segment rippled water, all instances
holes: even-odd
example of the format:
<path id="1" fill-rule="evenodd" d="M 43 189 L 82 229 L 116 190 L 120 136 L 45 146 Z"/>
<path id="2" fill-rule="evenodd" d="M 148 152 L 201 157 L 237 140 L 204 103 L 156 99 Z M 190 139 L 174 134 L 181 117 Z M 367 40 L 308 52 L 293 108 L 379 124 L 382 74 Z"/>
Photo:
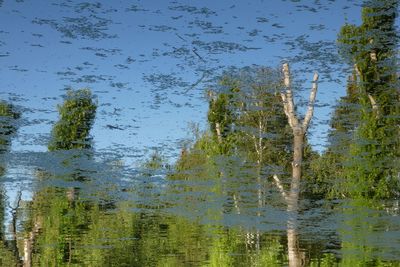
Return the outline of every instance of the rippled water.
<path id="1" fill-rule="evenodd" d="M 167 180 L 165 171 L 143 175 L 143 171 L 125 168 L 114 163 L 85 157 L 80 154 L 21 153 L 11 154 L 7 159 L 8 172 L 3 178 L 3 217 L 5 229 L 2 233 L 1 262 L 2 266 L 12 266 L 18 263 L 26 264 L 27 255 L 24 251 L 28 243 L 32 247 L 30 252 L 33 266 L 73 265 L 78 266 L 278 266 L 288 265 L 287 226 L 290 216 L 278 193 L 267 187 L 267 183 L 256 184 L 246 176 L 215 178 L 197 181 Z M 400 233 L 398 201 L 375 202 L 369 201 L 335 201 L 302 199 L 296 224 L 299 250 L 305 255 L 304 259 L 310 266 L 348 266 L 356 264 L 363 266 L 397 266 L 399 257 L 399 239 Z M 263 193 L 261 203 L 258 195 L 260 187 Z M 16 203 L 21 195 L 20 203 Z"/>
<path id="2" fill-rule="evenodd" d="M 349 63 L 339 55 L 338 34 L 345 23 L 366 26 L 369 19 L 361 16 L 368 6 L 378 7 L 389 2 L 398 7 L 397 1 L 300 1 L 120 1 L 0 1 L 0 170 L 0 266 L 400 266 L 400 222 L 399 191 L 389 178 L 399 182 L 398 151 L 399 102 L 397 17 L 392 32 L 387 33 L 383 25 L 375 32 L 356 28 L 361 32 L 357 49 L 339 50 L 353 55 Z M 280 100 L 281 63 L 290 63 L 297 113 L 305 114 L 313 70 L 319 72 L 318 93 L 311 125 L 304 133 L 304 163 L 299 162 L 304 173 L 297 190 L 292 190 L 296 160 L 292 161 L 293 144 L 290 118 Z M 383 93 L 394 88 L 397 95 L 388 96 Z M 345 113 L 351 114 L 342 121 L 337 119 Z M 265 132 L 258 131 L 266 120 Z"/>

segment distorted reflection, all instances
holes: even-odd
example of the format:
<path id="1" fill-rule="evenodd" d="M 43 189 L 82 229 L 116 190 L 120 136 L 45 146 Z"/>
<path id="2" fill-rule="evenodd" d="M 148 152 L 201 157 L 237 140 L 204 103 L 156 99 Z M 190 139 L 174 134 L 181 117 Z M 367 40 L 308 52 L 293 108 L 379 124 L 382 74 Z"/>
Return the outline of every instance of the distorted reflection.
<path id="1" fill-rule="evenodd" d="M 184 2 L 134 3 L 79 2 L 75 1 L 38 3 L 44 13 L 38 12 L 29 1 L 0 1 L 0 22 L 7 18 L 14 23 L 0 23 L 0 65 L 10 78 L 1 81 L 0 106 L 0 266 L 332 266 L 400 266 L 400 164 L 400 101 L 398 60 L 399 38 L 397 25 L 399 0 L 335 1 L 257 1 L 245 3 L 208 1 L 191 5 Z M 33 68 L 23 57 L 31 57 L 39 61 Z M 13 38 L 23 45 L 15 49 Z M 242 16 L 251 13 L 254 21 Z M 263 7 L 274 11 L 264 14 Z M 298 32 L 297 24 L 306 28 Z M 258 60 L 269 54 L 268 60 Z"/>

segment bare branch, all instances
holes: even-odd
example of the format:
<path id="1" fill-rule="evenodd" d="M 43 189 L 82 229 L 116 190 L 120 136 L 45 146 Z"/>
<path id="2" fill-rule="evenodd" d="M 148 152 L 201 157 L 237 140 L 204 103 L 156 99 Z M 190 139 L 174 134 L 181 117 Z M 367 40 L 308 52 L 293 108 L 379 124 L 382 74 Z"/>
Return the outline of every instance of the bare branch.
<path id="1" fill-rule="evenodd" d="M 313 79 L 313 83 L 312 88 L 310 94 L 308 108 L 306 115 L 304 119 L 302 127 L 303 127 L 303 131 L 306 132 L 309 125 L 311 119 L 313 115 L 314 107 L 315 100 L 318 87 L 318 77 L 319 77 L 317 72 L 315 72 L 314 75 Z"/>
<path id="2" fill-rule="evenodd" d="M 192 48 L 192 51 L 201 61 L 206 62 L 197 52 L 198 51 L 194 48 L 193 50 Z"/>
<path id="3" fill-rule="evenodd" d="M 372 95 L 368 94 L 368 97 L 371 103 L 373 110 L 377 111 L 378 107 L 377 103 L 373 97 Z"/>
<path id="4" fill-rule="evenodd" d="M 375 112 L 376 117 L 379 117 L 380 115 L 377 102 L 376 101 L 372 95 L 368 94 L 368 97 L 371 103 L 374 114 Z"/>
<path id="5" fill-rule="evenodd" d="M 263 147 L 262 145 L 262 149 L 265 150 L 266 149 L 268 145 L 266 143 Z"/>
<path id="6" fill-rule="evenodd" d="M 188 41 L 185 39 L 180 35 L 176 33 L 174 34 L 180 39 L 186 42 Z"/>
<path id="7" fill-rule="evenodd" d="M 275 183 L 281 194 L 284 198 L 287 202 L 288 201 L 288 197 L 287 194 L 284 189 L 282 185 L 280 180 L 276 174 L 274 174 L 273 177 Z"/>
<path id="8" fill-rule="evenodd" d="M 13 214 L 16 213 L 19 208 L 22 197 L 22 192 L 20 191 L 18 191 L 17 198 L 16 203 L 15 201 L 16 205 L 15 208 L 13 207 L 9 204 L 8 205 L 11 210 L 11 211 Z"/>
<path id="9" fill-rule="evenodd" d="M 284 84 L 286 88 L 286 92 L 285 92 L 287 100 L 288 110 L 289 112 L 294 114 L 294 104 L 292 91 L 291 86 L 290 74 L 288 62 L 283 64 L 283 69 L 282 69 L 284 76 Z"/>
<path id="10" fill-rule="evenodd" d="M 295 122 L 295 118 L 292 117 L 292 113 L 289 112 L 288 101 L 287 102 L 287 97 L 285 93 L 281 93 L 281 96 L 284 108 L 284 112 L 288 119 L 288 122 L 292 129 L 294 129 L 296 127 Z"/>
<path id="11" fill-rule="evenodd" d="M 260 154 L 257 141 L 256 137 L 253 135 L 251 135 L 252 138 L 254 142 L 254 146 L 257 154 L 258 156 Z"/>
<path id="12" fill-rule="evenodd" d="M 289 114 L 289 112 L 287 108 L 288 107 L 286 103 L 287 103 L 287 101 L 286 94 L 282 92 L 281 91 L 281 95 L 280 93 L 284 107 L 284 111 L 287 117 L 291 116 Z"/>
<path id="13" fill-rule="evenodd" d="M 292 129 L 298 128 L 299 122 L 296 116 L 294 108 L 294 104 L 292 91 L 290 83 L 290 76 L 289 65 L 285 62 L 282 69 L 284 77 L 284 84 L 286 88 L 286 92 L 280 94 L 283 101 L 284 109 L 285 113 L 288 118 L 289 124 L 290 125 Z"/>
<path id="14" fill-rule="evenodd" d="M 282 69 L 282 70 L 284 77 L 284 84 L 286 88 L 290 88 L 290 74 L 289 67 L 288 63 L 284 63 Z"/>

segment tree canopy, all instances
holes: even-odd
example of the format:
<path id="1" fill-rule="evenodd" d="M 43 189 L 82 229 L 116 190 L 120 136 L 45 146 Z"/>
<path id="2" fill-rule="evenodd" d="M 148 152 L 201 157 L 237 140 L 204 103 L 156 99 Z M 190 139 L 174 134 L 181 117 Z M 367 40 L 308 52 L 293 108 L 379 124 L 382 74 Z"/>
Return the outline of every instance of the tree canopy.
<path id="1" fill-rule="evenodd" d="M 61 150 L 81 148 L 87 148 L 91 147 L 89 133 L 94 122 L 97 106 L 97 104 L 93 97 L 92 92 L 88 89 L 82 89 L 78 90 L 68 90 L 63 104 L 58 107 L 59 114 L 60 118 L 53 128 L 51 135 L 51 140 L 49 144 L 49 150 Z"/>

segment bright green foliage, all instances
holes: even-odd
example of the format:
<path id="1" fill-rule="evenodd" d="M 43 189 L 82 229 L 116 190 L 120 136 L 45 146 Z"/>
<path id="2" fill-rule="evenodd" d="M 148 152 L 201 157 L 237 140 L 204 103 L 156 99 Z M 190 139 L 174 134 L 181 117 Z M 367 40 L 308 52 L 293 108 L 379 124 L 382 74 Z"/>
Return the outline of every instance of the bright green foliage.
<path id="1" fill-rule="evenodd" d="M 11 251 L 2 243 L 0 243 L 0 266 L 20 266 L 17 264 L 20 264 L 19 260 L 16 258 L 12 251 Z"/>
<path id="2" fill-rule="evenodd" d="M 211 100 L 208 118 L 212 132 L 215 133 L 215 122 L 219 122 L 222 127 L 225 147 L 235 151 L 235 155 L 240 151 L 247 159 L 256 162 L 260 165 L 265 164 L 272 164 L 279 165 L 278 162 L 288 164 L 287 160 L 290 156 L 291 138 L 291 133 L 283 108 L 279 94 L 280 86 L 280 80 L 279 73 L 274 69 L 262 67 L 246 67 L 248 68 L 228 70 L 220 80 L 221 89 L 215 100 Z M 229 139 L 229 145 L 226 143 Z"/>
<path id="3" fill-rule="evenodd" d="M 2 101 L 0 101 L 0 152 L 4 152 L 7 151 L 10 144 L 11 139 L 12 135 L 16 132 L 16 129 L 15 120 L 19 118 L 20 116 L 19 112 L 16 111 L 13 105 L 7 103 Z"/>
<path id="4" fill-rule="evenodd" d="M 94 121 L 97 105 L 93 98 L 91 91 L 88 89 L 81 89 L 75 91 L 71 90 L 67 92 L 67 96 L 62 106 L 58 106 L 60 117 L 59 121 L 55 125 L 52 131 L 52 139 L 49 145 L 49 151 L 58 150 L 63 150 L 85 148 L 90 148 L 90 142 L 89 133 Z"/>
<path id="5" fill-rule="evenodd" d="M 88 228 L 88 222 L 90 222 L 90 205 L 78 200 L 69 200 L 66 190 L 51 188 L 47 188 L 35 194 L 32 205 L 32 209 L 33 213 L 31 217 L 30 228 L 31 232 L 35 224 L 40 226 L 40 232 L 35 240 L 37 247 L 33 254 L 32 261 L 34 266 L 62 266 L 69 263 L 70 264 L 81 265 L 82 263 L 75 258 L 75 253 L 74 249 L 78 241 L 76 238 L 81 232 Z M 45 246 L 45 244 L 53 244 L 53 246 Z M 47 202 L 47 199 L 51 199 L 51 202 Z"/>
<path id="6" fill-rule="evenodd" d="M 398 4 L 397 0 L 372 0 L 366 2 L 362 12 L 362 25 L 358 27 L 354 25 L 347 24 L 343 26 L 339 35 L 338 39 L 341 55 L 352 64 L 356 64 L 361 76 L 360 77 L 363 89 L 369 94 L 375 96 L 384 91 L 388 91 L 388 86 L 393 80 L 393 72 L 395 72 L 395 61 L 397 37 L 396 33 L 395 22 L 397 14 Z"/>
<path id="7" fill-rule="evenodd" d="M 221 133 L 222 137 L 226 137 L 230 131 L 230 127 L 233 122 L 233 116 L 230 104 L 231 96 L 225 93 L 220 93 L 215 100 L 211 98 L 209 105 L 208 119 L 210 126 L 211 131 L 216 135 L 216 123 L 220 123 L 219 124 L 221 128 Z"/>
<path id="8" fill-rule="evenodd" d="M 33 253 L 33 266 L 216 266 L 286 266 L 288 261 L 286 231 L 272 231 L 268 233 L 239 227 L 227 227 L 198 223 L 204 219 L 193 217 L 189 220 L 155 208 L 149 213 L 140 211 L 142 204 L 115 200 L 111 206 L 102 205 L 93 199 L 89 201 L 80 196 L 76 190 L 74 198 L 69 198 L 68 189 L 45 188 L 37 192 L 31 203 L 31 224 L 27 225 L 27 231 L 33 229 L 31 225 L 39 223 L 41 227 L 35 238 Z M 379 229 L 388 229 L 388 234 L 396 231 L 396 220 L 386 214 L 385 210 L 371 206 L 373 202 L 360 201 L 356 203 L 345 203 L 337 208 L 344 209 L 340 216 L 338 233 L 343 241 L 341 248 L 335 248 L 339 254 L 332 253 L 320 236 L 315 240 L 312 233 L 305 235 L 299 246 L 307 251 L 306 266 L 400 266 L 394 260 L 390 262 L 390 255 L 395 255 L 393 243 L 386 248 L 381 244 L 389 237 L 381 238 Z M 183 208 L 197 209 L 192 200 L 197 196 L 191 191 L 187 195 L 186 207 L 179 206 L 179 211 Z M 4 263 L 13 263 L 12 255 L 0 245 L 0 254 Z M 227 218 L 223 212 L 217 212 L 214 222 L 218 225 Z M 396 234 L 388 239 L 396 241 Z M 336 243 L 329 242 L 330 247 Z M 392 212 L 396 212 L 395 206 Z"/>
<path id="9" fill-rule="evenodd" d="M 338 104 L 335 108 L 331 121 L 331 127 L 332 129 L 329 134 L 329 138 L 330 144 L 327 149 L 322 155 L 311 162 L 311 167 L 314 179 L 313 185 L 313 191 L 319 195 L 330 198 L 337 197 L 341 197 L 341 192 L 343 191 L 342 184 L 344 176 L 344 162 L 349 158 L 349 148 L 352 142 L 353 136 L 359 120 L 358 89 L 357 85 L 355 82 L 356 77 L 354 73 L 348 80 L 347 90 L 347 94 L 339 100 Z"/>
<path id="10" fill-rule="evenodd" d="M 357 125 L 357 119 L 359 115 L 359 108 L 358 104 L 359 100 L 358 95 L 359 95 L 358 88 L 356 82 L 356 76 L 354 72 L 353 75 L 349 78 L 346 91 L 346 95 L 340 99 L 338 104 L 335 109 L 334 114 L 331 121 L 331 126 L 334 132 L 329 134 L 331 138 L 338 138 L 333 135 L 342 133 L 347 134 L 353 132 Z M 332 140 L 334 142 L 338 140 Z"/>
<path id="11" fill-rule="evenodd" d="M 223 266 L 282 266 L 282 262 L 286 260 L 286 256 L 284 253 L 284 248 L 281 242 L 281 237 L 276 235 L 263 235 L 259 234 L 258 239 L 260 240 L 255 240 L 258 234 L 254 232 L 249 234 L 255 237 L 253 240 L 248 238 L 244 232 L 239 231 L 236 229 L 229 229 L 231 230 L 220 233 L 220 235 L 212 239 L 212 245 L 210 249 L 210 258 L 208 266 L 216 267 Z M 257 242 L 260 247 L 257 249 Z"/>
<path id="12" fill-rule="evenodd" d="M 338 39 L 342 54 L 351 64 L 355 64 L 358 75 L 357 85 L 358 101 L 360 109 L 356 131 L 351 142 L 349 156 L 343 164 L 347 166 L 344 175 L 346 179 L 344 192 L 354 197 L 381 198 L 387 198 L 398 194 L 398 177 L 399 169 L 396 164 L 400 156 L 400 134 L 399 130 L 400 116 L 399 93 L 397 89 L 397 79 L 395 59 L 397 40 L 395 21 L 398 11 L 398 1 L 392 0 L 379 1 L 375 0 L 366 2 L 362 14 L 362 25 L 358 27 L 354 25 L 345 25 L 342 29 Z"/>
<path id="13" fill-rule="evenodd" d="M 396 234 L 391 233 L 392 229 L 396 229 L 396 220 L 392 217 L 387 215 L 391 208 L 387 205 L 386 210 L 382 208 L 382 203 L 378 204 L 375 200 L 373 201 L 366 199 L 357 199 L 343 203 L 343 220 L 338 229 L 342 242 L 341 249 L 341 261 L 339 266 L 377 266 L 379 267 L 400 266 L 400 263 L 393 258 L 386 256 L 398 254 L 395 248 L 385 250 L 381 243 L 396 244 Z M 385 229 L 389 233 L 384 239 L 382 233 L 378 233 L 376 229 Z M 396 210 L 395 206 L 392 211 Z"/>
<path id="14" fill-rule="evenodd" d="M 185 180 L 198 179 L 208 179 L 211 177 L 219 177 L 218 172 L 215 161 L 215 157 L 219 155 L 225 154 L 226 150 L 221 150 L 221 146 L 211 133 L 206 132 L 197 139 L 194 144 L 191 148 L 187 149 L 183 149 L 179 158 L 175 166 L 176 172 L 169 176 L 170 179 L 181 179 Z"/>
<path id="15" fill-rule="evenodd" d="M 154 214 L 147 217 L 141 213 L 133 213 L 131 204 L 121 202 L 114 206 L 112 210 L 97 203 L 82 199 L 76 191 L 73 199 L 69 198 L 68 190 L 47 188 L 36 193 L 32 203 L 31 223 L 26 227 L 29 232 L 35 223 L 40 225 L 40 230 L 35 238 L 32 261 L 33 266 L 187 266 L 188 262 L 199 264 L 206 261 L 208 252 L 208 238 L 202 225 L 188 222 L 184 218 L 163 216 Z"/>
<path id="16" fill-rule="evenodd" d="M 279 72 L 274 69 L 261 67 L 255 68 L 245 68 L 234 75 L 239 79 L 238 86 L 239 90 L 235 96 L 238 116 L 235 127 L 237 129 L 238 141 L 238 146 L 247 156 L 247 158 L 252 160 L 260 165 L 266 164 L 280 166 L 289 166 L 291 158 L 292 135 L 290 126 L 288 125 L 286 116 L 283 111 L 283 107 L 279 91 L 281 87 Z"/>
<path id="17" fill-rule="evenodd" d="M 339 266 L 339 261 L 335 256 L 333 253 L 326 253 L 321 256 L 323 257 L 312 259 L 309 265 L 311 267 L 332 267 L 341 266 L 340 264 Z"/>
<path id="18" fill-rule="evenodd" d="M 218 92 L 216 96 L 211 95 L 209 104 L 208 119 L 209 124 L 211 132 L 217 134 L 216 130 L 216 126 L 217 122 L 220 125 L 222 137 L 225 137 L 232 132 L 232 125 L 236 119 L 234 111 L 235 105 L 233 98 L 235 93 L 239 91 L 239 81 L 234 79 L 230 79 L 226 76 L 220 79 L 219 83 L 223 90 L 222 92 Z M 215 94 L 211 90 L 210 93 Z"/>

